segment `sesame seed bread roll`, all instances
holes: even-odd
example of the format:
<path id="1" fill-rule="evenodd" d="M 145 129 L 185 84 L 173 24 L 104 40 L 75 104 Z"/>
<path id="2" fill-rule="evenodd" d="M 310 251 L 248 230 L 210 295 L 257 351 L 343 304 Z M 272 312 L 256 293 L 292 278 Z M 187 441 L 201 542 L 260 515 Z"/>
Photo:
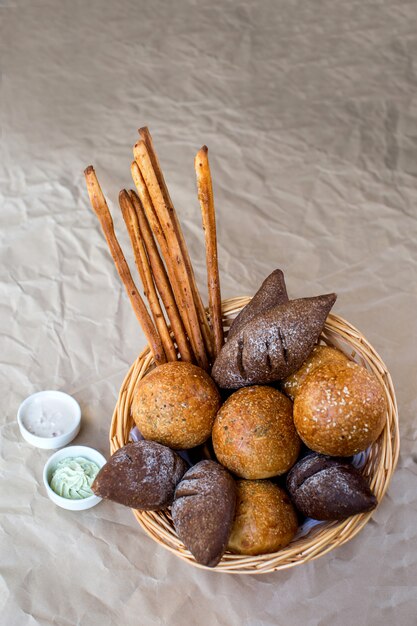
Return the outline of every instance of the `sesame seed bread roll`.
<path id="1" fill-rule="evenodd" d="M 336 362 L 345 363 L 349 361 L 348 357 L 339 350 L 325 345 L 316 345 L 310 354 L 299 369 L 284 380 L 281 386 L 283 391 L 294 401 L 297 395 L 308 375 L 323 364 L 330 362 Z"/>
<path id="2" fill-rule="evenodd" d="M 314 451 L 333 456 L 350 456 L 366 449 L 378 438 L 382 431 L 385 423 L 387 407 L 384 392 L 376 377 L 364 368 L 354 362 L 340 363 L 326 363 L 313 371 L 306 379 L 294 402 L 294 422 L 299 435 L 306 445 Z"/>

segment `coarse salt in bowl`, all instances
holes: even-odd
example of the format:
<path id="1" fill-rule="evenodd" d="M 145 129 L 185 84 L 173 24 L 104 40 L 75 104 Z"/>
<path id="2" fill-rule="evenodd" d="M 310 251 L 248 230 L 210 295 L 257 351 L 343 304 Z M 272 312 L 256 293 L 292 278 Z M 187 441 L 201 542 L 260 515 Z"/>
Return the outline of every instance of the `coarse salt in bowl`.
<path id="1" fill-rule="evenodd" d="M 58 449 L 70 443 L 76 436 L 80 430 L 81 416 L 81 410 L 77 401 L 71 396 L 63 392 L 54 390 L 48 390 L 35 393 L 26 398 L 19 407 L 17 414 L 17 420 L 22 437 L 30 444 L 43 449 Z"/>

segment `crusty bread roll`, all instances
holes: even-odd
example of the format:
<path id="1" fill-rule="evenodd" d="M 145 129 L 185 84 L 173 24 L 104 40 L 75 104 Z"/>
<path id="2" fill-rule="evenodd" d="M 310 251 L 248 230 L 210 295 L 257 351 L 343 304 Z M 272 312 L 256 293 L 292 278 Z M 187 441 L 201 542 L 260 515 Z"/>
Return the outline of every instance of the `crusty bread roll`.
<path id="1" fill-rule="evenodd" d="M 364 450 L 378 438 L 384 427 L 387 407 L 384 392 L 376 377 L 358 364 L 350 361 L 346 363 L 333 362 L 325 364 L 315 370 L 307 377 L 294 402 L 294 422 L 301 439 L 314 451 L 333 456 L 350 456 Z"/>
<path id="2" fill-rule="evenodd" d="M 298 524 L 296 512 L 286 492 L 270 481 L 255 481 L 239 480 L 237 484 L 237 503 L 235 516 L 227 548 L 234 553 L 250 555 L 256 555 L 276 552 L 290 543 L 296 533 Z"/>
<path id="3" fill-rule="evenodd" d="M 220 396 L 215 384 L 208 374 L 197 366 L 184 362 L 170 362 L 156 368 L 143 378 L 136 387 L 132 407 L 132 413 L 135 423 L 145 439 L 152 440 L 175 449 L 185 449 L 192 448 L 205 442 L 211 433 L 213 422 L 217 411 L 220 405 Z"/>
<path id="4" fill-rule="evenodd" d="M 297 460 L 301 443 L 294 426 L 291 401 L 279 391 L 271 387 L 263 386 L 255 386 L 241 389 L 230 396 L 217 414 L 213 428 L 212 437 L 213 446 L 217 459 L 232 472 L 241 477 L 248 479 L 267 478 L 285 473 Z"/>
<path id="5" fill-rule="evenodd" d="M 281 385 L 284 392 L 294 401 L 303 383 L 309 374 L 322 365 L 329 362 L 341 362 L 345 363 L 349 361 L 348 357 L 335 348 L 323 345 L 316 345 L 310 354 L 299 369 L 284 380 Z"/>

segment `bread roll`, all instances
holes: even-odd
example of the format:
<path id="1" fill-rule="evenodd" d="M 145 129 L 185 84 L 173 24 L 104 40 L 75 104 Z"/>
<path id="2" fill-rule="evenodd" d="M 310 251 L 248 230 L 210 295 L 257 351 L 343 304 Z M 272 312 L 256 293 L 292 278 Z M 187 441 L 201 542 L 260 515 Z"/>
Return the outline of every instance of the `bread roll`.
<path id="1" fill-rule="evenodd" d="M 309 448 L 320 453 L 333 456 L 350 456 L 364 450 L 379 437 L 385 424 L 387 407 L 384 392 L 376 377 L 358 364 L 350 361 L 346 363 L 333 362 L 325 364 L 313 371 L 306 379 L 294 402 L 294 420 L 296 428 L 301 438 Z"/>
<path id="2" fill-rule="evenodd" d="M 323 328 L 328 314 L 336 299 L 335 293 L 320 296 L 289 301 L 271 308 L 250 320 L 225 343 L 216 359 L 212 371 L 212 376 L 219 387 L 235 389 L 246 386 L 258 384 L 265 384 L 284 379 L 298 369 L 312 350 Z"/>
<path id="3" fill-rule="evenodd" d="M 214 449 L 217 459 L 232 472 L 241 477 L 248 479 L 267 478 L 285 473 L 297 460 L 301 443 L 294 426 L 291 401 L 279 391 L 271 387 L 263 386 L 242 388 L 230 396 L 218 413 L 213 426 L 212 439 Z"/>
<path id="4" fill-rule="evenodd" d="M 281 386 L 284 392 L 294 401 L 294 400 L 308 375 L 323 364 L 330 362 L 338 362 L 345 363 L 349 361 L 348 357 L 338 350 L 329 346 L 321 345 L 316 345 L 310 354 L 299 369 L 284 380 Z"/>
<path id="5" fill-rule="evenodd" d="M 290 543 L 296 533 L 298 524 L 295 510 L 286 492 L 270 481 L 250 481 L 242 480 L 237 482 L 237 503 L 236 512 L 227 548 L 236 554 L 256 555 L 276 552 Z"/>
<path id="6" fill-rule="evenodd" d="M 236 502 L 236 483 L 226 469 L 214 461 L 204 460 L 195 465 L 186 473 L 176 489 L 174 502 L 172 508 L 172 517 L 175 529 L 179 537 L 194 556 L 197 562 L 209 567 L 214 567 L 220 560 L 225 550 L 233 522 Z"/>
<path id="7" fill-rule="evenodd" d="M 114 453 L 106 464 L 101 468 L 92 485 L 92 491 L 99 497 L 111 500 L 134 509 L 143 510 L 159 510 L 168 507 L 173 501 L 175 488 L 188 468 L 187 464 L 178 454 L 166 447 L 152 441 L 141 441 L 134 443 L 128 444 Z"/>
<path id="8" fill-rule="evenodd" d="M 265 312 L 273 307 L 288 301 L 288 297 L 283 272 L 279 269 L 275 269 L 264 281 L 259 289 L 248 304 L 244 307 L 233 321 L 228 333 L 228 341 L 248 322 L 258 315 Z"/>
<path id="9" fill-rule="evenodd" d="M 341 458 L 325 456 L 313 453 L 299 461 L 291 470 L 287 477 L 287 488 L 293 502 L 299 511 L 308 517 L 319 520 L 341 520 L 356 514 L 372 510 L 377 505 L 377 500 L 370 490 L 365 478 L 349 463 Z"/>
<path id="10" fill-rule="evenodd" d="M 132 407 L 132 413 L 135 423 L 145 439 L 156 441 L 175 449 L 185 449 L 192 448 L 203 443 L 210 436 L 214 419 L 220 404 L 220 395 L 213 381 L 205 371 L 194 365 L 184 362 L 170 362 L 156 368 L 141 380 L 136 387 Z"/>

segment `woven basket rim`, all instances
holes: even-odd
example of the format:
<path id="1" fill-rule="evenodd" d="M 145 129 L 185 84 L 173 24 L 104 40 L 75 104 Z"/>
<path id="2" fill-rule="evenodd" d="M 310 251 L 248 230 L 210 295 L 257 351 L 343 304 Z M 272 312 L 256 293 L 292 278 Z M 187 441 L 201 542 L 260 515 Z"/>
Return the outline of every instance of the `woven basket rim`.
<path id="1" fill-rule="evenodd" d="M 390 374 L 381 358 L 358 329 L 338 315 L 329 314 L 320 341 L 329 345 L 335 345 L 342 350 L 351 358 L 362 364 L 374 373 L 383 387 L 387 401 L 386 423 L 380 437 L 371 447 L 363 472 L 367 477 L 380 505 L 398 461 L 400 440 L 399 433 L 398 412 L 394 388 Z M 357 515 L 339 522 L 325 522 L 315 527 L 305 536 L 294 540 L 285 548 L 276 553 L 256 556 L 237 555 L 226 553 L 214 571 L 227 573 L 246 574 L 268 573 L 293 567 L 320 557 L 350 540 L 364 527 L 374 513 L 370 512 Z M 131 403 L 135 386 L 154 363 L 148 345 L 141 353 L 129 369 L 122 384 L 113 415 L 109 434 L 111 454 L 129 441 L 129 435 L 133 422 L 130 412 Z M 202 569 L 210 569 L 197 563 L 192 555 L 183 545 L 175 533 L 169 511 L 148 512 L 134 510 L 133 512 L 138 522 L 150 537 L 185 561 Z M 239 311 L 252 299 L 248 295 L 227 299 L 222 302 L 223 321 L 226 329 Z"/>

